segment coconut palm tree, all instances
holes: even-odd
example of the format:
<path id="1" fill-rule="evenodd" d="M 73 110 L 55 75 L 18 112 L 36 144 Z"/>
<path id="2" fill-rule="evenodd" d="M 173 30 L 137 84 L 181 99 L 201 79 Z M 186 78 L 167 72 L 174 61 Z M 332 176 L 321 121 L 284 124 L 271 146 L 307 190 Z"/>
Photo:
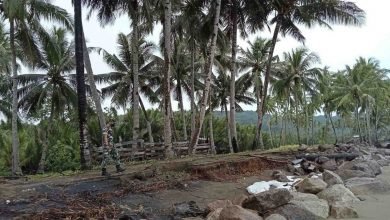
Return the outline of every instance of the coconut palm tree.
<path id="1" fill-rule="evenodd" d="M 131 34 L 127 35 L 120 33 L 117 40 L 119 52 L 118 55 L 108 53 L 108 52 L 101 48 L 90 48 L 103 55 L 104 60 L 114 71 L 112 72 L 95 75 L 95 80 L 100 83 L 109 83 L 109 85 L 102 89 L 103 98 L 112 96 L 111 101 L 114 105 L 126 108 L 127 104 L 132 103 L 134 108 L 133 98 L 127 94 L 133 94 L 132 90 L 135 89 L 133 85 L 133 79 L 132 58 L 134 55 L 131 50 L 133 41 L 131 39 Z M 143 94 L 151 103 L 157 103 L 159 100 L 156 94 L 153 90 L 154 85 L 156 81 L 160 82 L 159 75 L 163 61 L 157 56 L 153 55 L 154 50 L 156 50 L 156 46 L 152 43 L 145 40 L 145 35 L 138 40 L 138 59 L 139 89 L 138 94 Z M 149 141 L 153 143 L 153 139 L 151 127 L 151 122 L 145 108 L 141 97 L 139 97 L 141 108 L 145 116 L 149 137 Z"/>
<path id="2" fill-rule="evenodd" d="M 357 25 L 361 25 L 364 20 L 364 11 L 351 2 L 338 0 L 335 1 L 331 0 L 320 1 L 298 0 L 289 1 L 279 0 L 267 2 L 267 11 L 268 15 L 274 15 L 270 20 L 270 24 L 274 26 L 272 41 L 265 72 L 264 83 L 261 101 L 261 111 L 259 115 L 261 119 L 258 124 L 259 130 L 261 130 L 263 117 L 266 104 L 266 99 L 268 92 L 273 54 L 279 33 L 283 36 L 290 35 L 299 41 L 304 42 L 305 38 L 302 33 L 297 24 L 305 25 L 309 28 L 316 24 L 330 28 L 332 24 Z M 259 143 L 257 139 L 255 143 Z"/>
<path id="3" fill-rule="evenodd" d="M 281 94 L 285 91 L 287 92 L 286 96 L 288 97 L 292 96 L 293 104 L 295 108 L 295 112 L 296 116 L 295 120 L 298 142 L 298 144 L 301 144 L 300 128 L 300 124 L 299 115 L 300 111 L 299 107 L 306 104 L 306 99 L 307 95 L 313 96 L 317 91 L 314 89 L 318 87 L 318 80 L 321 74 L 320 68 L 313 68 L 312 66 L 320 62 L 319 56 L 314 53 L 310 52 L 305 48 L 298 48 L 288 53 L 284 52 L 284 66 L 282 72 L 283 73 L 282 77 L 279 81 L 274 84 L 273 88 L 277 94 Z M 306 109 L 306 106 L 303 106 L 303 109 Z"/>
<path id="4" fill-rule="evenodd" d="M 35 65 L 40 59 L 40 54 L 37 49 L 36 38 L 47 39 L 45 29 L 41 24 L 42 19 L 46 20 L 59 22 L 72 30 L 73 24 L 72 20 L 67 12 L 63 9 L 53 5 L 49 2 L 45 0 L 0 0 L 0 13 L 9 23 L 10 33 L 11 65 L 13 79 L 12 96 L 12 149 L 12 174 L 21 174 L 19 155 L 19 144 L 17 122 L 18 115 L 17 82 L 16 78 L 18 74 L 17 63 L 17 44 L 23 52 L 24 56 L 18 58 L 26 64 Z"/>

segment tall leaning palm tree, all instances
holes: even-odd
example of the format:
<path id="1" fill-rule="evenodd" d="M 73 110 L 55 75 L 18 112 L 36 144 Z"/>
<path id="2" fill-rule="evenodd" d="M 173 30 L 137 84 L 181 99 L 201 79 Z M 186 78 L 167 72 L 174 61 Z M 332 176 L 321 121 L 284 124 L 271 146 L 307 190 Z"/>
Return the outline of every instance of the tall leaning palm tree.
<path id="1" fill-rule="evenodd" d="M 48 0 L 0 0 L 0 12 L 3 17 L 8 20 L 10 29 L 10 45 L 12 57 L 11 66 L 13 79 L 12 94 L 12 153 L 12 174 L 21 174 L 19 155 L 19 145 L 17 121 L 18 115 L 17 83 L 18 83 L 16 78 L 18 74 L 17 63 L 17 44 L 22 51 L 24 56 L 19 57 L 24 64 L 36 65 L 40 59 L 40 55 L 36 44 L 35 37 L 37 36 L 42 39 L 46 39 L 47 37 L 45 29 L 41 24 L 42 19 L 44 20 L 55 21 L 59 22 L 72 30 L 73 24 L 72 19 L 65 10 L 53 5 Z"/>
<path id="2" fill-rule="evenodd" d="M 304 42 L 305 38 L 302 33 L 297 24 L 305 25 L 309 28 L 317 24 L 331 29 L 331 24 L 356 25 L 361 25 L 364 20 L 364 11 L 352 2 L 339 0 L 294 0 L 290 1 L 280 0 L 274 0 L 267 3 L 267 9 L 268 15 L 274 15 L 270 20 L 270 24 L 274 26 L 272 41 L 265 72 L 263 92 L 262 92 L 260 117 L 261 119 L 257 125 L 260 131 L 262 126 L 262 117 L 263 119 L 266 104 L 271 71 L 272 59 L 275 47 L 279 34 L 292 36 L 299 41 Z M 259 141 L 255 140 L 257 145 Z"/>

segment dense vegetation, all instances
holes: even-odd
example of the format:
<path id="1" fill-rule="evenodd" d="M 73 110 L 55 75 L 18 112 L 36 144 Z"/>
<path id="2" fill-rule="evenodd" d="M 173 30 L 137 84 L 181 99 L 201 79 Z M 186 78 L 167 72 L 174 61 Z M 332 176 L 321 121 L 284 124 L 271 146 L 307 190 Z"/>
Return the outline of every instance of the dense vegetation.
<path id="1" fill-rule="evenodd" d="M 116 119 L 115 142 L 143 139 L 147 142 L 164 142 L 167 157 L 173 157 L 172 141 L 188 141 L 191 149 L 197 144 L 201 136 L 216 146 L 217 153 L 271 148 L 287 144 L 339 142 L 358 134 L 361 141 L 373 142 L 389 136 L 390 108 L 390 81 L 386 72 L 374 58 L 357 58 L 355 64 L 333 73 L 328 67 L 320 68 L 320 58 L 307 48 L 302 47 L 286 52 L 280 57 L 274 55 L 274 49 L 280 35 L 289 35 L 301 42 L 306 41 L 299 27 L 318 25 L 330 28 L 332 24 L 361 25 L 364 21 L 364 11 L 353 3 L 339 0 L 293 1 L 277 0 L 257 1 L 235 0 L 219 0 L 215 1 L 199 0 L 177 1 L 136 0 L 122 1 L 75 0 L 75 16 L 73 20 L 66 11 L 45 0 L 0 0 L 0 112 L 2 121 L 0 125 L 0 171 L 8 173 L 59 171 L 91 167 L 90 150 L 101 145 L 101 131 L 109 117 Z M 131 33 L 120 33 L 117 38 L 118 50 L 114 55 L 99 47 L 86 47 L 81 18 L 81 4 L 96 14 L 102 25 L 109 25 L 120 15 L 127 14 L 131 22 Z M 272 28 L 272 39 L 256 38 L 245 50 L 236 45 L 238 34 L 245 38 L 250 34 L 261 34 L 268 26 Z M 94 69 L 89 58 L 89 53 L 98 53 L 113 70 L 108 73 L 101 73 Z M 160 45 L 155 45 L 145 39 L 151 33 L 157 23 L 164 25 Z M 243 112 L 242 104 L 258 106 L 256 112 Z M 44 28 L 40 23 L 41 19 L 54 23 L 51 29 Z M 171 98 L 179 102 L 178 111 L 172 112 Z M 145 109 L 145 102 L 159 105 L 158 109 Z M 104 108 L 101 104 L 103 99 L 109 99 L 112 106 Z M 120 108 L 124 110 L 125 115 L 117 115 Z M 184 109 L 187 102 L 190 106 L 190 111 Z M 95 85 L 102 87 L 100 92 Z"/>

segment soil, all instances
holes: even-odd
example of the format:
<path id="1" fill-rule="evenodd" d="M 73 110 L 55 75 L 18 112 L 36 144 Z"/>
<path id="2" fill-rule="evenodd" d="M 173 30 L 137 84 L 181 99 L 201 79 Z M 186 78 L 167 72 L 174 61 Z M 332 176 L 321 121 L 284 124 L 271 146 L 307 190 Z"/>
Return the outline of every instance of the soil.
<path id="1" fill-rule="evenodd" d="M 292 155 L 266 155 L 256 152 L 238 154 L 196 157 L 189 157 L 170 161 L 142 162 L 126 166 L 126 171 L 121 175 L 116 174 L 108 178 L 100 176 L 100 172 L 97 170 L 86 172 L 71 176 L 62 176 L 34 179 L 3 180 L 0 184 L 0 219 L 7 219 L 15 217 L 34 219 L 57 219 L 61 218 L 74 219 L 96 218 L 101 219 L 107 218 L 116 219 L 123 215 L 145 217 L 158 219 L 171 218 L 173 204 L 194 200 L 201 209 L 208 203 L 217 199 L 231 199 L 241 194 L 246 194 L 245 188 L 253 182 L 270 179 L 272 171 L 276 169 L 283 169 Z"/>

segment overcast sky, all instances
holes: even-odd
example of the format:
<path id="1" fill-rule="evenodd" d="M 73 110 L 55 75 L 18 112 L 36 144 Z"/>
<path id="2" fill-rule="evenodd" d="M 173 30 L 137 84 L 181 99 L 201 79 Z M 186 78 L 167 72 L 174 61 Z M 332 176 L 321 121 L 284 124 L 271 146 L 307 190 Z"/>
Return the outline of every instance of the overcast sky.
<path id="1" fill-rule="evenodd" d="M 366 12 L 366 23 L 361 27 L 355 27 L 333 26 L 333 30 L 317 27 L 310 29 L 301 28 L 306 39 L 305 46 L 320 56 L 322 62 L 321 66 L 328 66 L 333 70 L 343 69 L 347 65 L 353 65 L 354 61 L 360 56 L 365 57 L 373 57 L 379 60 L 382 67 L 390 69 L 390 27 L 389 29 L 390 14 L 388 11 L 390 7 L 390 1 L 386 0 L 356 0 L 355 3 Z M 101 27 L 94 16 L 90 20 L 84 19 L 84 28 L 86 36 L 88 42 L 88 46 L 101 47 L 112 53 L 116 53 L 116 39 L 118 32 L 129 33 L 130 29 L 130 23 L 128 17 L 121 17 L 112 25 Z M 288 37 L 286 38 L 280 38 L 275 50 L 277 54 L 281 54 L 292 49 L 303 45 Z M 101 58 L 97 55 L 91 55 L 92 63 L 95 74 L 110 72 L 110 68 L 104 64 Z M 263 31 L 249 37 L 249 39 L 239 39 L 239 45 L 244 48 L 247 46 L 247 40 L 253 40 L 256 36 L 265 37 L 271 37 L 271 33 L 267 31 Z M 70 0 L 54 0 L 53 2 L 57 5 L 64 8 L 73 14 L 73 9 Z M 160 28 L 154 31 L 153 35 L 149 36 L 149 40 L 158 43 Z M 253 106 L 245 106 L 244 110 L 253 110 L 257 107 Z M 87 9 L 83 9 L 84 17 L 87 13 Z M 177 109 L 177 103 L 173 103 L 174 109 Z M 108 105 L 107 101 L 104 105 Z"/>

